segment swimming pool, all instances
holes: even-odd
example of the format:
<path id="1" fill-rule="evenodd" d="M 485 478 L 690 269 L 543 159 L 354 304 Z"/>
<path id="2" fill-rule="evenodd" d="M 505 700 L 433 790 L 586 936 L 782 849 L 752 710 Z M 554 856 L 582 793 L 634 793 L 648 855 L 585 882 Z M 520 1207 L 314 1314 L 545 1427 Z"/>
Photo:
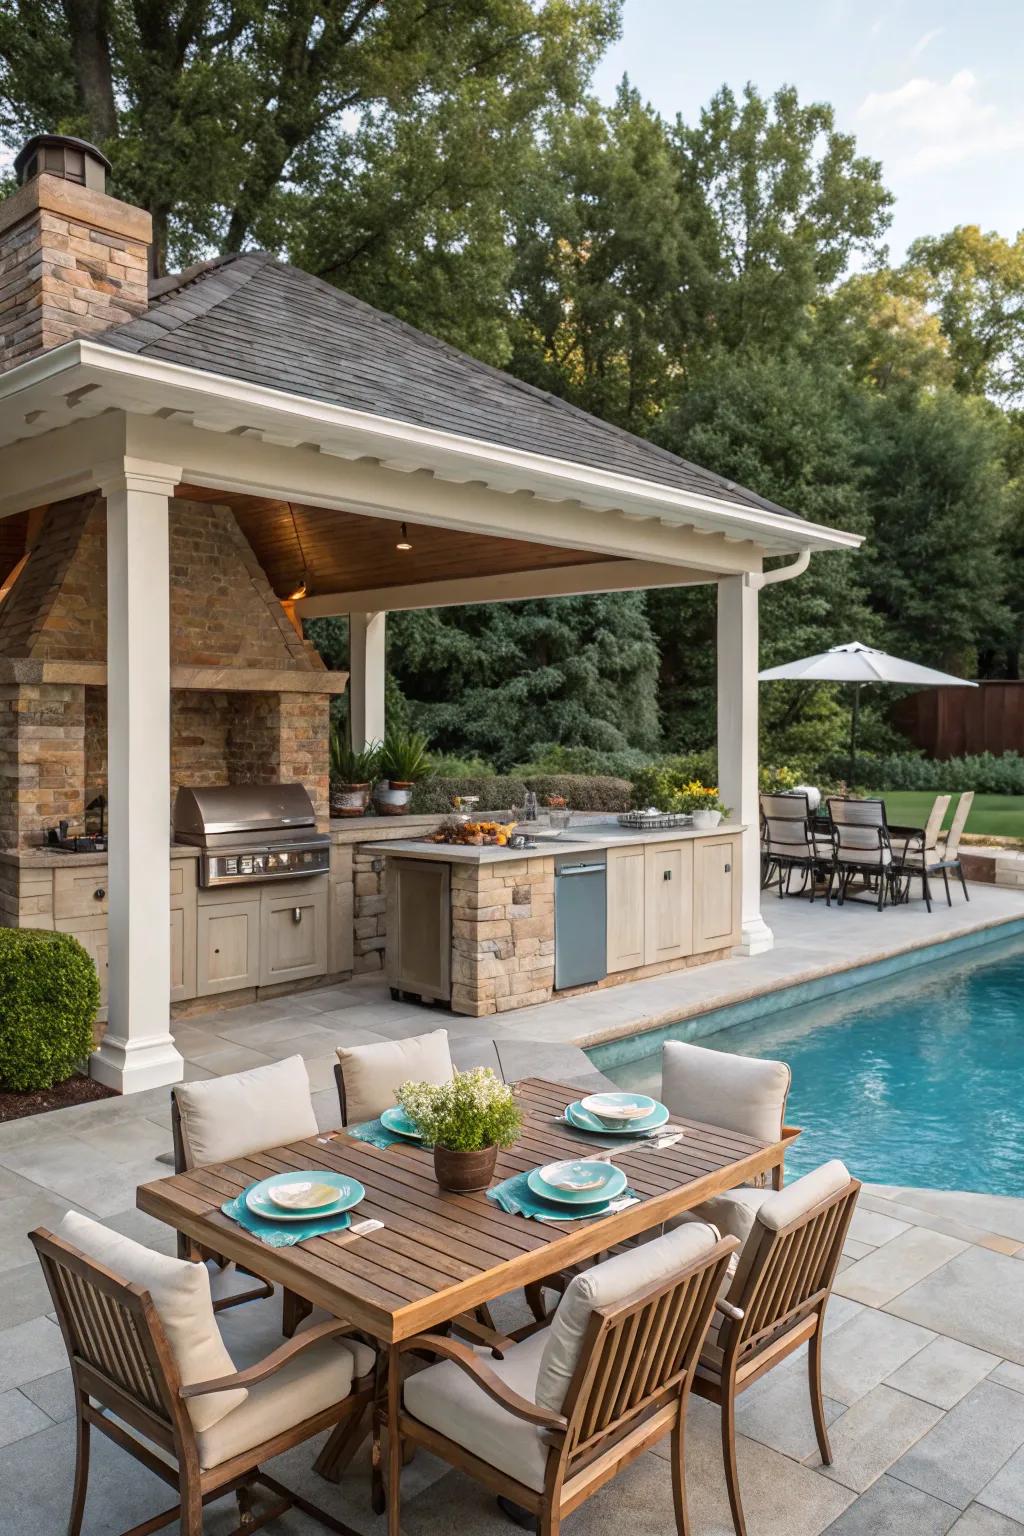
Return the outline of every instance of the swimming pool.
<path id="1" fill-rule="evenodd" d="M 1009 1195 L 1024 1195 L 1024 939 L 1019 937 L 845 991 L 837 996 L 776 1012 L 762 1022 L 739 1025 L 699 1039 L 699 1044 L 721 1050 L 788 1061 L 794 1074 L 786 1120 L 805 1129 L 787 1160 L 787 1172 L 801 1173 L 833 1156 L 840 1156 L 858 1177 L 872 1182 Z M 638 1091 L 660 1092 L 660 1033 L 645 1056 L 602 1069 L 621 1086 Z M 680 1030 L 680 1037 L 692 1038 L 692 1029 Z"/>

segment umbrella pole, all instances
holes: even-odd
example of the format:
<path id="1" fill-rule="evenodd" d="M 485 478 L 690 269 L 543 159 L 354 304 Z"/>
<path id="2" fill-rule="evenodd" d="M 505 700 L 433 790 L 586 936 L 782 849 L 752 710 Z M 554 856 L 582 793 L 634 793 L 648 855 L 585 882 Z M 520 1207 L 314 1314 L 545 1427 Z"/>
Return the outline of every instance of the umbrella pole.
<path id="1" fill-rule="evenodd" d="M 855 765 L 859 718 L 859 711 L 860 681 L 853 684 L 853 702 L 852 707 L 849 758 L 848 789 L 852 790 L 855 772 Z"/>

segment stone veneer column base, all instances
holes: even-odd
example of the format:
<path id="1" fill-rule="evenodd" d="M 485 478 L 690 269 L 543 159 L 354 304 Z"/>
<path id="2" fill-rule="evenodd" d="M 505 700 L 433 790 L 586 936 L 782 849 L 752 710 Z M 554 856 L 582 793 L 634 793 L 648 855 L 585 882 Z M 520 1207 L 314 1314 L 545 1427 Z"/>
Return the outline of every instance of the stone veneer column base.
<path id="1" fill-rule="evenodd" d="M 451 886 L 452 937 L 452 1008 L 455 1013 L 480 1017 L 548 1001 L 554 984 L 554 859 L 549 856 L 507 862 L 472 864 L 453 863 Z"/>

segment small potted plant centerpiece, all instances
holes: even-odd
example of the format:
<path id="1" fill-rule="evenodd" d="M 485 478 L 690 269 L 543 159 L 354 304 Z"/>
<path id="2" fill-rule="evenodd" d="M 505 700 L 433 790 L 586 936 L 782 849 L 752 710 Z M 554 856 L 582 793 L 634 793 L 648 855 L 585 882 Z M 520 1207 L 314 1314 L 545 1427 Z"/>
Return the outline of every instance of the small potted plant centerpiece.
<path id="1" fill-rule="evenodd" d="M 422 1135 L 424 1142 L 433 1145 L 435 1174 L 440 1187 L 455 1192 L 467 1192 L 485 1189 L 491 1181 L 499 1148 L 513 1145 L 520 1135 L 523 1119 L 512 1089 L 500 1081 L 490 1068 L 480 1068 L 464 1072 L 455 1071 L 452 1081 L 439 1085 L 407 1081 L 398 1088 L 397 1100 Z"/>
<path id="2" fill-rule="evenodd" d="M 351 817 L 365 814 L 369 804 L 372 788 L 377 777 L 381 746 L 379 742 L 371 743 L 361 751 L 355 751 L 336 726 L 332 731 L 330 747 L 330 807 L 332 816 Z"/>
<path id="3" fill-rule="evenodd" d="M 568 829 L 572 820 L 572 811 L 568 806 L 565 797 L 560 795 L 552 795 L 547 798 L 546 804 L 548 809 L 549 825 L 560 832 Z"/>
<path id="4" fill-rule="evenodd" d="M 720 799 L 717 787 L 706 786 L 694 779 L 677 792 L 675 808 L 682 812 L 691 814 L 694 828 L 706 830 L 716 827 L 729 810 Z"/>
<path id="5" fill-rule="evenodd" d="M 427 738 L 420 732 L 391 730 L 387 733 L 380 750 L 378 768 L 381 778 L 374 792 L 374 802 L 379 813 L 389 815 L 407 814 L 415 782 L 427 776 L 431 769 Z"/>

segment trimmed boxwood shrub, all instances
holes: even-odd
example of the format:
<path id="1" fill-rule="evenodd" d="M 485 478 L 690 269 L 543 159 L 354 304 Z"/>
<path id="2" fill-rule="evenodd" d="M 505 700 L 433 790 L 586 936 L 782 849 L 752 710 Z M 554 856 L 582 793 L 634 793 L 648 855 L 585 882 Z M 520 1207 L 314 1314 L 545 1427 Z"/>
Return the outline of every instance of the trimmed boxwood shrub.
<path id="1" fill-rule="evenodd" d="M 583 811 L 622 812 L 630 808 L 632 797 L 632 786 L 629 780 L 603 775 L 567 774 L 526 776 L 525 782 L 528 788 L 535 791 L 541 810 L 551 796 L 562 796 L 570 809 Z"/>
<path id="2" fill-rule="evenodd" d="M 522 779 L 493 775 L 477 777 L 429 777 L 417 783 L 414 789 L 410 809 L 413 814 L 445 814 L 451 811 L 451 799 L 453 795 L 478 795 L 480 800 L 474 811 L 478 813 L 516 809 L 524 803 L 527 786 Z"/>
<path id="3" fill-rule="evenodd" d="M 1024 757 L 1013 751 L 1000 755 L 986 753 L 946 759 L 931 759 L 917 753 L 896 753 L 882 755 L 858 753 L 854 769 L 854 782 L 876 790 L 954 792 L 973 790 L 979 794 L 1024 795 Z M 845 777 L 849 771 L 848 757 L 839 753 L 829 757 L 822 766 L 825 773 L 834 778 Z"/>
<path id="4" fill-rule="evenodd" d="M 90 956 L 74 935 L 42 930 L 0 928 L 0 1086 L 11 1091 L 39 1091 L 67 1079 L 93 1050 L 93 1024 L 100 997 L 99 978 Z"/>

